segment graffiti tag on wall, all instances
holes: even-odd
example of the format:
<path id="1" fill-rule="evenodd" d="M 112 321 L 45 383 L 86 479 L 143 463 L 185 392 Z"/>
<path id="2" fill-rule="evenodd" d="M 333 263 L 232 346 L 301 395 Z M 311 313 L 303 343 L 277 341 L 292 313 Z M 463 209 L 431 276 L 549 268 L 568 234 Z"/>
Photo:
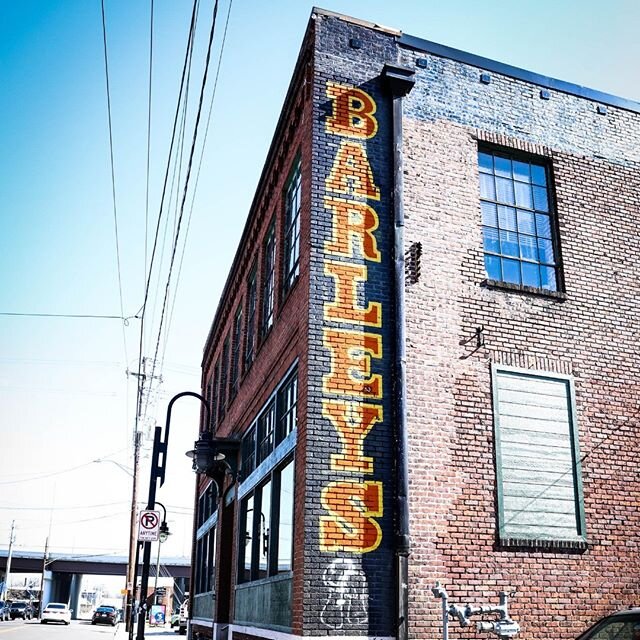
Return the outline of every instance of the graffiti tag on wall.
<path id="1" fill-rule="evenodd" d="M 374 138 L 378 131 L 375 102 L 369 94 L 356 87 L 329 82 L 326 91 L 332 105 L 332 112 L 325 122 L 325 130 L 339 141 L 331 170 L 325 182 L 324 206 L 331 214 L 331 236 L 324 244 L 324 274 L 333 281 L 333 299 L 324 303 L 324 319 L 332 323 L 323 329 L 323 345 L 330 355 L 330 371 L 323 376 L 322 413 L 339 435 L 340 450 L 331 454 L 330 463 L 338 478 L 322 488 L 321 501 L 326 513 L 320 519 L 320 546 L 322 551 L 364 553 L 374 551 L 382 541 L 382 530 L 378 521 L 383 515 L 383 489 L 381 481 L 361 480 L 361 476 L 374 474 L 374 458 L 364 455 L 364 441 L 375 426 L 383 421 L 383 376 L 373 371 L 372 363 L 383 358 L 382 335 L 369 329 L 382 327 L 382 302 L 363 299 L 368 277 L 368 263 L 380 263 L 382 258 L 376 236 L 380 220 L 373 204 L 380 200 L 380 189 L 375 183 L 365 142 Z M 331 566 L 324 582 L 330 581 L 338 599 L 348 608 L 350 617 L 358 618 L 357 607 L 341 594 L 347 587 L 332 577 L 345 567 L 344 563 Z M 347 571 L 341 580 L 354 577 Z"/>

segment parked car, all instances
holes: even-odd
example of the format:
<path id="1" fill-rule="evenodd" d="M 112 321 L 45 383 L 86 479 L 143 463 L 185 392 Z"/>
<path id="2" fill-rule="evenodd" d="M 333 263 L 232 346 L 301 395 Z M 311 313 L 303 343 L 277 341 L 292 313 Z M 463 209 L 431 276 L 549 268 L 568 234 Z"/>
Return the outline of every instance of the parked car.
<path id="1" fill-rule="evenodd" d="M 614 613 L 599 620 L 586 631 L 577 638 L 577 640 L 640 640 L 640 608 L 633 608 Z"/>
<path id="2" fill-rule="evenodd" d="M 16 601 L 11 604 L 9 613 L 11 621 L 17 619 L 15 618 L 20 618 L 24 620 L 30 620 L 33 615 L 33 610 L 29 602 L 23 601 Z"/>
<path id="3" fill-rule="evenodd" d="M 93 614 L 91 623 L 92 625 L 99 624 L 109 624 L 113 626 L 117 625 L 118 619 L 118 613 L 115 607 L 111 606 L 99 606 Z"/>
<path id="4" fill-rule="evenodd" d="M 178 633 L 181 635 L 186 635 L 188 628 L 189 606 L 189 599 L 188 594 L 185 594 L 185 598 L 179 609 L 179 614 Z"/>
<path id="5" fill-rule="evenodd" d="M 170 626 L 171 628 L 175 628 L 179 626 L 180 619 L 180 615 L 179 613 L 175 613 L 171 615 L 170 622 Z"/>
<path id="6" fill-rule="evenodd" d="M 61 603 L 48 603 L 42 613 L 41 620 L 41 624 L 45 624 L 49 622 L 62 622 L 67 625 L 70 625 L 72 611 L 69 608 L 67 604 Z"/>
<path id="7" fill-rule="evenodd" d="M 3 601 L 0 601 L 0 621 L 8 621 L 10 618 L 10 605 L 11 603 Z"/>

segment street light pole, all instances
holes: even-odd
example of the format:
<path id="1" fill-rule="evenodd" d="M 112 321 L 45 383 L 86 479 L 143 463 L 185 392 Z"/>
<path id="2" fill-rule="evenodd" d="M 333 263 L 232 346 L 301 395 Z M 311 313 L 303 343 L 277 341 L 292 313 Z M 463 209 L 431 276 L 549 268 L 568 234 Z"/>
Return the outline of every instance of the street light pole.
<path id="1" fill-rule="evenodd" d="M 160 480 L 160 487 L 164 484 L 166 469 L 167 454 L 170 429 L 171 414 L 174 403 L 180 398 L 188 396 L 198 399 L 204 407 L 205 411 L 206 424 L 210 425 L 210 409 L 206 400 L 198 393 L 187 391 L 176 394 L 169 402 L 165 426 L 164 441 L 162 439 L 162 429 L 159 425 L 155 427 L 147 510 L 155 509 L 156 499 L 157 481 Z M 137 640 L 144 640 L 144 635 L 146 616 L 146 607 L 151 551 L 151 542 L 144 542 L 144 548 L 140 596 L 141 610 L 138 616 Z M 160 454 L 162 454 L 162 462 L 160 463 Z"/>
<path id="2" fill-rule="evenodd" d="M 157 557 L 155 578 L 154 589 L 154 598 L 156 593 L 158 586 L 158 581 L 160 566 L 160 556 L 161 544 L 166 541 L 166 540 L 170 534 L 167 523 L 166 524 L 167 514 L 166 508 L 161 502 L 157 501 L 155 503 L 163 509 L 163 519 L 160 528 L 158 544 L 158 548 Z"/>

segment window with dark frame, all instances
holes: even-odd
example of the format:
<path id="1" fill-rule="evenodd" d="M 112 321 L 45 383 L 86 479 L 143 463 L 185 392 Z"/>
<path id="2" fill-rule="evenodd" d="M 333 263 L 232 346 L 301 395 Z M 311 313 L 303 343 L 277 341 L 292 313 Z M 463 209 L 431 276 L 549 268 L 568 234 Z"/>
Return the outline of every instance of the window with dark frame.
<path id="1" fill-rule="evenodd" d="M 261 414 L 258 420 L 257 427 L 258 440 L 257 445 L 257 465 L 266 459 L 269 454 L 273 451 L 275 442 L 276 405 L 276 401 L 272 401 L 269 405 Z"/>
<path id="2" fill-rule="evenodd" d="M 297 375 L 294 373 L 283 385 L 278 393 L 278 428 L 277 441 L 279 442 L 288 436 L 297 426 Z"/>
<path id="3" fill-rule="evenodd" d="M 284 259 L 283 290 L 285 294 L 291 289 L 299 274 L 300 250 L 300 220 L 301 198 L 301 161 L 297 159 L 286 187 L 284 201 Z"/>
<path id="4" fill-rule="evenodd" d="M 272 223 L 267 234 L 264 245 L 263 266 L 262 310 L 261 321 L 261 338 L 264 338 L 271 328 L 274 320 L 275 300 L 275 257 L 276 253 L 275 230 L 275 224 Z"/>
<path id="5" fill-rule="evenodd" d="M 217 424 L 218 394 L 218 390 L 220 375 L 220 361 L 218 360 L 214 367 L 214 372 L 210 382 L 210 399 L 211 425 L 212 431 Z"/>
<path id="6" fill-rule="evenodd" d="M 242 460 L 242 478 L 246 479 L 297 426 L 297 394 L 298 390 L 297 377 L 297 370 L 294 369 L 278 386 L 273 397 L 269 399 L 260 411 L 254 422 L 243 436 L 241 452 Z"/>
<path id="7" fill-rule="evenodd" d="M 254 425 L 246 433 L 242 441 L 242 477 L 245 478 L 256 468 L 256 455 L 257 433 L 256 425 Z"/>
<path id="8" fill-rule="evenodd" d="M 223 345 L 220 378 L 220 383 L 218 393 L 218 420 L 222 421 L 225 415 L 227 402 L 228 382 L 229 358 L 229 336 L 227 336 Z"/>
<path id="9" fill-rule="evenodd" d="M 255 328 L 257 308 L 257 265 L 254 263 L 249 276 L 247 284 L 247 309 L 244 352 L 244 361 L 246 371 L 250 367 L 255 356 Z"/>
<path id="10" fill-rule="evenodd" d="M 233 398 L 237 394 L 240 376 L 240 346 L 242 331 L 242 305 L 240 305 L 237 310 L 234 318 L 231 363 L 230 398 Z"/>
<path id="11" fill-rule="evenodd" d="M 195 592 L 197 594 L 214 591 L 215 559 L 216 520 L 209 522 L 205 531 L 199 531 L 196 539 Z M 197 525 L 199 529 L 209 520 L 216 510 L 215 491 L 210 487 L 198 498 Z"/>
<path id="12" fill-rule="evenodd" d="M 238 567 L 238 582 L 242 583 L 269 577 L 292 570 L 294 488 L 293 475 L 294 465 L 292 457 L 288 457 L 284 462 L 266 476 L 263 482 L 242 499 L 240 506 L 240 537 Z"/>
<path id="13" fill-rule="evenodd" d="M 554 214 L 551 207 L 550 173 L 547 165 L 529 156 L 481 148 L 478 155 L 485 269 L 489 280 L 549 291 L 558 291 L 560 287 L 560 277 Z"/>
<path id="14" fill-rule="evenodd" d="M 266 403 L 251 426 L 245 433 L 242 442 L 242 481 L 246 480 L 263 462 L 267 465 L 258 481 L 256 486 L 240 501 L 240 532 L 238 566 L 238 582 L 246 582 L 292 571 L 293 543 L 294 476 L 293 454 L 288 453 L 283 461 L 270 464 L 267 459 L 297 426 L 297 373 L 295 369 L 286 376 Z"/>

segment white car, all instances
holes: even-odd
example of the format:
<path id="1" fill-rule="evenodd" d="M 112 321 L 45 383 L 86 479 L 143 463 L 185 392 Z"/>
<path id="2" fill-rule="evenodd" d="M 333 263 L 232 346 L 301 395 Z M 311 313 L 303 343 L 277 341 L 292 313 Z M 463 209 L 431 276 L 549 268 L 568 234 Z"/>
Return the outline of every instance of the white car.
<path id="1" fill-rule="evenodd" d="M 69 608 L 67 604 L 59 603 L 49 603 L 42 612 L 41 623 L 45 624 L 49 622 L 62 622 L 67 625 L 70 625 L 72 611 Z"/>

